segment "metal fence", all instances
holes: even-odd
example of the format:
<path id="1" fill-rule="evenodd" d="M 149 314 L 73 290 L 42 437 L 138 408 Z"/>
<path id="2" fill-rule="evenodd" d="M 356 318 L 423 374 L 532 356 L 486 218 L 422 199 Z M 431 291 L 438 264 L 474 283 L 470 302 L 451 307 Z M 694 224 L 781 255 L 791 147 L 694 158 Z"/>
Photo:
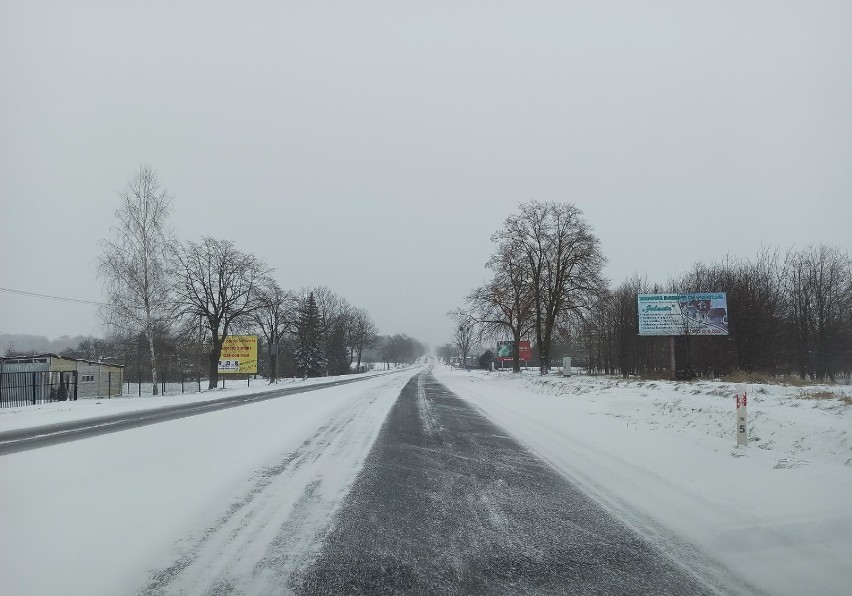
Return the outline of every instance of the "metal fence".
<path id="1" fill-rule="evenodd" d="M 158 395 L 174 395 L 188 393 L 195 393 L 207 390 L 208 386 L 208 378 L 197 371 L 182 371 L 166 370 L 158 372 L 157 389 Z M 153 385 L 150 372 L 137 369 L 135 372 L 125 371 L 123 391 L 126 396 L 136 396 L 140 397 L 153 395 Z M 252 373 L 236 375 L 220 374 L 218 386 L 224 388 L 242 386 L 251 386 L 252 382 L 257 380 L 258 376 Z"/>
<path id="2" fill-rule="evenodd" d="M 203 383 L 205 390 L 207 381 L 197 372 L 191 372 L 167 370 L 168 371 L 158 371 L 157 388 L 158 395 L 170 395 L 201 392 Z M 149 371 L 138 370 L 132 373 L 126 371 L 124 379 L 124 393 L 129 396 L 153 396 L 153 386 Z"/>
<path id="3" fill-rule="evenodd" d="M 56 371 L 20 371 L 16 372 L 0 372 L 0 407 L 14 407 L 61 401 L 73 401 L 78 399 L 78 375 L 77 371 L 60 372 Z"/>
<path id="4" fill-rule="evenodd" d="M 39 370 L 0 372 L 0 407 L 14 407 L 89 398 L 111 398 L 123 396 L 134 397 L 150 396 L 154 393 L 149 374 L 148 379 L 138 370 L 132 373 L 93 369 L 63 372 Z M 200 392 L 207 389 L 208 380 L 197 372 L 168 371 L 159 375 L 157 389 L 158 395 L 175 395 Z M 219 387 L 250 386 L 257 375 L 242 375 L 236 376 L 220 375 Z"/>

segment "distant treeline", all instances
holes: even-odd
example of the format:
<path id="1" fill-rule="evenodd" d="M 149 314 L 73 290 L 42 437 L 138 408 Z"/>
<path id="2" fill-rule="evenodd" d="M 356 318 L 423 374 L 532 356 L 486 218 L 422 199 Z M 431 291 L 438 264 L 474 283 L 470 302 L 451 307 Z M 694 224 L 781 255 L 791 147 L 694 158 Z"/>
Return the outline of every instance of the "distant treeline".
<path id="1" fill-rule="evenodd" d="M 0 352 L 5 356 L 22 353 L 59 353 L 64 350 L 75 347 L 88 338 L 86 336 L 81 335 L 71 336 L 64 335 L 52 340 L 44 336 L 27 334 L 10 334 L 4 333 L 0 335 Z"/>
<path id="2" fill-rule="evenodd" d="M 60 356 L 93 361 L 102 361 L 123 365 L 125 369 L 125 379 L 135 381 L 139 378 L 146 383 L 152 380 L 149 345 L 143 334 L 113 334 L 105 338 L 78 336 L 70 339 L 78 339 L 76 346 L 50 350 Z M 187 380 L 199 378 L 207 380 L 207 359 L 209 355 L 209 343 L 189 334 L 160 331 L 155 337 L 157 354 L 162 354 L 160 380 L 176 383 L 183 376 Z M 377 335 L 371 346 L 363 351 L 361 371 L 378 366 L 386 367 L 411 363 L 427 352 L 428 346 L 405 334 L 390 335 Z M 284 377 L 292 377 L 303 373 L 297 368 L 295 354 L 299 344 L 295 332 L 284 336 L 281 342 L 278 363 L 278 375 Z M 268 342 L 260 341 L 258 347 L 258 375 L 265 377 L 270 376 L 270 358 Z M 35 348 L 17 349 L 14 344 L 4 349 L 4 357 L 27 356 L 45 352 L 42 343 L 37 343 Z M 346 358 L 340 370 L 323 370 L 321 374 L 344 374 L 355 371 L 355 363 Z"/>
<path id="3" fill-rule="evenodd" d="M 695 265 L 691 270 L 663 285 L 651 284 L 638 277 L 626 280 L 613 290 L 603 293 L 584 318 L 575 320 L 570 335 L 569 350 L 579 356 L 592 372 L 627 375 L 667 371 L 670 367 L 669 337 L 642 337 L 638 336 L 637 293 L 727 292 L 729 336 L 683 336 L 676 339 L 677 368 L 692 370 L 702 376 L 721 376 L 737 371 L 796 376 L 813 380 L 835 380 L 852 376 L 852 263 L 848 254 L 835 247 L 820 245 L 787 251 L 764 250 L 753 259 L 726 258 L 716 263 Z"/>
<path id="4" fill-rule="evenodd" d="M 723 376 L 734 371 L 761 372 L 773 375 L 793 375 L 814 380 L 831 380 L 852 375 L 852 262 L 847 252 L 833 246 L 820 245 L 782 251 L 765 249 L 753 259 L 727 257 L 713 264 L 700 263 L 665 284 L 653 284 L 637 275 L 613 288 L 601 273 L 606 260 L 597 237 L 579 209 L 571 203 L 524 202 L 492 236 L 494 251 L 486 263 L 492 278 L 468 294 L 465 306 L 449 313 L 455 327 L 450 345 L 464 364 L 477 343 L 527 339 L 533 343 L 533 357 L 543 375 L 564 356 L 570 356 L 590 371 L 622 375 L 671 373 L 671 337 L 639 337 L 638 294 L 726 293 L 729 336 L 678 336 L 675 342 L 675 368 L 687 375 Z M 515 351 L 512 368 L 519 372 L 519 360 Z"/>

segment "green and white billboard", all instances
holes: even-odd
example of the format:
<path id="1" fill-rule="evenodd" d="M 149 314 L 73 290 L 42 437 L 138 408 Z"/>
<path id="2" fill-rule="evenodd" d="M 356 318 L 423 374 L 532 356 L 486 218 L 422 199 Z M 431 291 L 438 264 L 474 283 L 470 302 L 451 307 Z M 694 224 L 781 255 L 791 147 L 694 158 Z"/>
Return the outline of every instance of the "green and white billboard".
<path id="1" fill-rule="evenodd" d="M 716 293 L 661 294 L 638 294 L 638 310 L 639 336 L 663 336 L 696 335 L 704 336 L 719 335 L 728 335 L 728 314 L 726 292 Z"/>

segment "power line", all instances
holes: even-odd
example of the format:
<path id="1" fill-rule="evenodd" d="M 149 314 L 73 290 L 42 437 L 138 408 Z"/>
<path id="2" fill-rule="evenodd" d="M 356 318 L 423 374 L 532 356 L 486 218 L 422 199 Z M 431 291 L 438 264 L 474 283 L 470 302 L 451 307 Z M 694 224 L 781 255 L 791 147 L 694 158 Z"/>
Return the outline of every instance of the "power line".
<path id="1" fill-rule="evenodd" d="M 55 296 L 24 291 L 5 288 L 0 288 L 0 291 L 20 295 L 29 296 L 60 301 L 95 305 L 102 306 L 108 306 L 108 304 L 100 302 L 88 300 L 65 297 Z"/>

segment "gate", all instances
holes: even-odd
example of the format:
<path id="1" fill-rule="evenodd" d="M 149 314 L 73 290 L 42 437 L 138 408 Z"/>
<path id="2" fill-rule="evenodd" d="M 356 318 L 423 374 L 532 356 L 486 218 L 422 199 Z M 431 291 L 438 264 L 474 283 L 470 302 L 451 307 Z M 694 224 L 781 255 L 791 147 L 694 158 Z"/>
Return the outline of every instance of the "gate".
<path id="1" fill-rule="evenodd" d="M 0 407 L 14 407 L 59 401 L 76 401 L 78 396 L 78 371 L 41 371 L 24 371 L 4 372 L 0 373 Z"/>

